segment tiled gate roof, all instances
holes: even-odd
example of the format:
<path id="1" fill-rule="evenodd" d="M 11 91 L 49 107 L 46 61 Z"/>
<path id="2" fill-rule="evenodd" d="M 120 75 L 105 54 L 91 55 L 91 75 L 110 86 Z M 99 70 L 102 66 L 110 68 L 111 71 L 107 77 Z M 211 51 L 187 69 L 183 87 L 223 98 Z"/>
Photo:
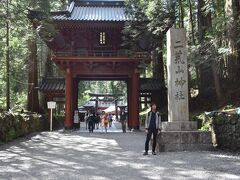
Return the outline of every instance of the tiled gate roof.
<path id="1" fill-rule="evenodd" d="M 148 78 L 140 78 L 140 91 L 142 92 L 146 92 L 157 91 L 166 89 L 165 86 L 161 83 L 160 79 Z"/>
<path id="2" fill-rule="evenodd" d="M 72 2 L 64 13 L 56 15 L 52 18 L 55 20 L 66 21 L 110 21 L 121 22 L 132 20 L 126 15 L 124 5 L 124 1 L 105 1 L 107 0 L 99 1 L 95 1 L 91 0 L 89 1 L 72 1 Z"/>
<path id="3" fill-rule="evenodd" d="M 69 17 L 65 15 L 60 15 L 54 16 L 55 21 L 56 20 L 71 21 L 127 21 L 130 19 L 125 15 L 124 10 L 124 8 L 122 7 L 75 7 L 73 10 L 73 11 Z"/>
<path id="4" fill-rule="evenodd" d="M 62 93 L 66 92 L 65 91 L 65 79 L 63 78 L 43 78 L 42 83 L 40 85 L 39 90 L 43 92 Z"/>
<path id="5" fill-rule="evenodd" d="M 40 85 L 40 91 L 45 92 L 62 93 L 66 92 L 65 91 L 65 79 L 63 78 L 43 78 L 42 82 Z M 160 81 L 159 79 L 145 78 L 140 78 L 140 91 L 142 92 L 146 92 L 157 91 L 165 89 L 165 87 L 161 85 Z"/>

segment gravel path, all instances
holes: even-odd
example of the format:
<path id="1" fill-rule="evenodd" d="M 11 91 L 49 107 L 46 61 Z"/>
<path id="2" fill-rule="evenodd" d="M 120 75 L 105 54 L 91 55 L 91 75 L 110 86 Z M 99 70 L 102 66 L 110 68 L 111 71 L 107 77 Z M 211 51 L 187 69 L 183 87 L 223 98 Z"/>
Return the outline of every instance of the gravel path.
<path id="1" fill-rule="evenodd" d="M 119 132 L 105 134 L 100 132 L 91 134 L 84 132 L 75 132 L 71 131 L 63 132 L 59 131 L 57 132 L 44 132 L 0 146 L 0 179 L 45 179 L 59 179 L 106 180 L 131 180 L 154 179 L 158 180 L 183 179 L 214 179 L 218 180 L 223 179 L 240 179 L 240 156 L 235 154 L 220 152 L 170 152 L 160 153 L 156 156 L 151 155 L 147 156 L 142 156 L 145 137 L 144 133 L 140 132 L 129 132 L 124 134 Z"/>

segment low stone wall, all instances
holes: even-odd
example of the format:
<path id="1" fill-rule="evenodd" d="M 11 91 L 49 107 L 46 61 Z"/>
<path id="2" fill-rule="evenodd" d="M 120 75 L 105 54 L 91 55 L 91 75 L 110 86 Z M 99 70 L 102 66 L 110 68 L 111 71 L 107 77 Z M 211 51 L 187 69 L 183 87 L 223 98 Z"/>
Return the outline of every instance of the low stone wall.
<path id="1" fill-rule="evenodd" d="M 0 114 L 0 142 L 8 142 L 19 137 L 24 136 L 33 132 L 45 130 L 47 129 L 47 121 L 48 121 L 46 117 L 37 114 L 25 113 L 27 114 L 21 113 L 17 113 L 3 112 L 1 113 Z"/>
<path id="2" fill-rule="evenodd" d="M 222 114 L 218 115 L 217 115 L 212 118 L 212 128 L 213 140 L 216 147 L 222 149 L 229 149 L 233 151 L 240 151 L 240 116 L 236 114 L 231 115 L 227 115 Z"/>

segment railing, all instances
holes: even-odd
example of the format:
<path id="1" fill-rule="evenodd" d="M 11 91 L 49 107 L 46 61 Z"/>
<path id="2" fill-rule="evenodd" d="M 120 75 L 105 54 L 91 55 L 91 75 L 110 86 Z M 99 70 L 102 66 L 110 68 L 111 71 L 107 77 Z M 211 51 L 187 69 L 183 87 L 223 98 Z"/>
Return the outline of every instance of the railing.
<path id="1" fill-rule="evenodd" d="M 58 51 L 54 53 L 55 56 L 60 57 L 78 57 L 82 58 L 87 57 L 85 58 L 96 57 L 105 57 L 126 58 L 143 59 L 149 59 L 149 53 L 145 52 L 135 52 L 127 50 L 119 50 L 115 51 L 111 50 L 90 50 L 92 51 L 84 50 L 77 50 L 73 51 Z"/>

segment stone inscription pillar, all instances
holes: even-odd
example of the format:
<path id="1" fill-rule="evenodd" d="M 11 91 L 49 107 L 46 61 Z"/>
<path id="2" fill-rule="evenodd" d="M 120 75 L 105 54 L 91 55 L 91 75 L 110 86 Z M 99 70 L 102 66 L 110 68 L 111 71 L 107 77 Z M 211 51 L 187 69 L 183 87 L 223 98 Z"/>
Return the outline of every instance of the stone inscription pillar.
<path id="1" fill-rule="evenodd" d="M 196 129 L 195 123 L 189 121 L 189 115 L 188 92 L 188 65 L 187 60 L 186 33 L 186 29 L 179 29 L 171 28 L 167 33 L 167 60 L 168 82 L 168 123 L 163 123 L 163 129 L 168 130 L 191 130 Z"/>

